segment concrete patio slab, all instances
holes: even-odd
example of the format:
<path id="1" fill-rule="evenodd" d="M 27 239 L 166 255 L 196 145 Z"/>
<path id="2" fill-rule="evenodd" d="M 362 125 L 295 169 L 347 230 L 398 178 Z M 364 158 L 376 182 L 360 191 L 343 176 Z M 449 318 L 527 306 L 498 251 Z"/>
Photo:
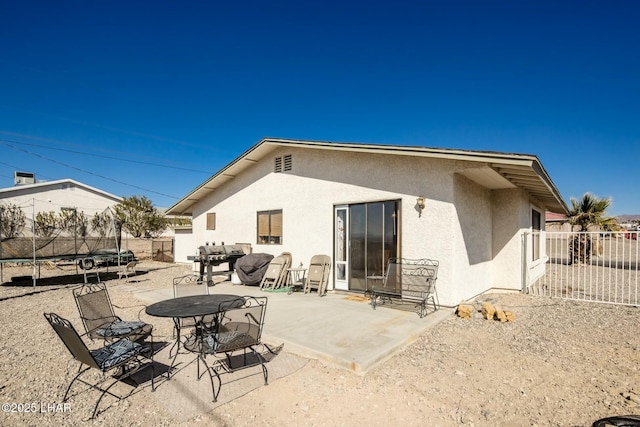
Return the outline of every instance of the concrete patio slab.
<path id="1" fill-rule="evenodd" d="M 380 362 L 388 358 L 415 340 L 424 332 L 453 313 L 452 309 L 442 308 L 421 318 L 414 312 L 379 306 L 374 310 L 366 299 L 354 294 L 331 292 L 321 298 L 316 293 L 306 294 L 299 292 L 288 294 L 284 292 L 265 292 L 254 286 L 234 285 L 229 282 L 222 282 L 210 288 L 210 293 L 262 296 L 269 297 L 263 333 L 263 341 L 278 345 L 283 342 L 285 351 L 308 358 L 317 359 L 362 374 Z M 173 297 L 172 288 L 149 290 L 142 288 L 132 287 L 135 297 L 148 304 Z"/>

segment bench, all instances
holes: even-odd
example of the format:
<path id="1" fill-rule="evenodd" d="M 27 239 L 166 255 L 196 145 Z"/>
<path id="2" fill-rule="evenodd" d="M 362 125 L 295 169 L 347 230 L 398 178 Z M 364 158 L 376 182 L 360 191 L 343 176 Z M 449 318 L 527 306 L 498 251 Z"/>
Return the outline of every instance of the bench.
<path id="1" fill-rule="evenodd" d="M 389 259 L 386 273 L 381 285 L 373 286 L 371 292 L 371 303 L 373 310 L 378 305 L 387 303 L 413 303 L 417 307 L 419 316 L 424 317 L 427 313 L 427 304 L 431 301 L 435 312 L 437 308 L 435 298 L 435 285 L 437 278 L 439 262 L 431 259 L 399 259 Z"/>

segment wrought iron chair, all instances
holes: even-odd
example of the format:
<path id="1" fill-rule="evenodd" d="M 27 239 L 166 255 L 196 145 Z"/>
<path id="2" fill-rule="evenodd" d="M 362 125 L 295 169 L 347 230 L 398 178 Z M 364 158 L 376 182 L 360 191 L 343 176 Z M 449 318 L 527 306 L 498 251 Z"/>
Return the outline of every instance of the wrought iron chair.
<path id="1" fill-rule="evenodd" d="M 174 298 L 193 295 L 209 295 L 209 287 L 200 280 L 200 276 L 196 273 L 173 278 L 173 296 Z"/>
<path id="2" fill-rule="evenodd" d="M 81 337 L 70 322 L 54 313 L 44 313 L 45 317 L 74 358 L 80 363 L 78 372 L 68 386 L 63 398 L 63 402 L 67 400 L 73 384 L 78 381 L 102 392 L 95 405 L 91 418 L 95 418 L 100 404 L 104 396 L 108 394 L 121 400 L 132 394 L 136 388 L 132 388 L 130 393 L 125 396 L 119 396 L 109 391 L 111 387 L 120 381 L 130 378 L 134 374 L 147 367 L 151 366 L 151 383 L 152 391 L 155 391 L 155 374 L 153 362 L 153 345 L 145 345 L 124 339 L 110 343 L 100 348 L 90 351 Z M 97 383 L 89 382 L 80 377 L 91 369 L 98 369 L 103 375 L 113 371 L 113 382 L 106 387 L 102 377 Z"/>
<path id="3" fill-rule="evenodd" d="M 116 315 L 105 284 L 103 282 L 95 284 L 85 284 L 73 290 L 73 294 L 87 335 L 92 340 L 102 339 L 108 341 L 114 341 L 122 338 L 126 338 L 132 341 L 143 341 L 152 334 L 153 326 L 140 320 L 134 321 L 125 321 Z"/>
<path id="4" fill-rule="evenodd" d="M 213 323 L 199 326 L 194 334 L 184 344 L 186 349 L 198 354 L 198 379 L 205 373 L 200 371 L 200 360 L 204 364 L 210 376 L 212 388 L 213 401 L 216 401 L 222 386 L 222 382 L 219 371 L 233 372 L 237 370 L 260 365 L 264 376 L 265 385 L 268 385 L 268 372 L 265 358 L 257 349 L 262 346 L 275 355 L 275 352 L 261 342 L 261 337 L 267 305 L 267 297 L 257 297 L 245 296 L 243 305 L 239 307 L 232 307 L 235 302 L 231 301 L 229 309 L 221 308 L 221 312 Z M 206 355 L 213 355 L 219 359 L 211 366 L 206 362 Z M 213 378 L 214 374 L 218 381 L 218 389 L 216 393 Z"/>
<path id="5" fill-rule="evenodd" d="M 173 278 L 173 294 L 174 298 L 196 295 L 209 295 L 209 287 L 201 280 L 199 275 L 194 274 L 187 275 Z M 177 339 L 169 351 L 170 358 L 175 347 L 178 352 L 180 348 L 180 339 L 181 331 L 187 328 L 194 328 L 196 325 L 196 319 L 192 318 L 180 318 L 174 320 L 174 332 Z M 205 316 L 204 321 L 209 322 L 213 321 L 213 316 Z"/>

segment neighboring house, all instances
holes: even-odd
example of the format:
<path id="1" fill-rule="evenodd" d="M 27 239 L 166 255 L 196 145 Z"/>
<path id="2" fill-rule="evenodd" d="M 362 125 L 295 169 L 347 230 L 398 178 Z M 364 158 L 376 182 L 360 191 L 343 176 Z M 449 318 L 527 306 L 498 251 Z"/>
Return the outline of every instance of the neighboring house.
<path id="1" fill-rule="evenodd" d="M 0 189 L 0 203 L 9 204 L 15 204 L 21 207 L 29 219 L 33 213 L 52 211 L 58 213 L 65 209 L 75 209 L 79 212 L 83 212 L 89 219 L 97 213 L 102 213 L 107 207 L 112 207 L 121 202 L 122 198 L 71 179 L 63 179 L 29 184 L 17 185 L 13 187 Z"/>
<path id="2" fill-rule="evenodd" d="M 266 138 L 262 140 L 200 185 L 167 210 L 167 214 L 193 216 L 193 233 L 190 239 L 176 234 L 176 254 L 193 254 L 198 246 L 208 242 L 220 244 L 251 243 L 253 252 L 273 253 L 292 252 L 294 266 L 303 263 L 306 267 L 314 254 L 329 254 L 333 262 L 328 289 L 361 292 L 367 287 L 367 276 L 381 274 L 389 257 L 438 259 L 440 263 L 437 285 L 439 303 L 452 306 L 492 289 L 520 290 L 543 274 L 545 269 L 544 244 L 532 231 L 544 230 L 545 211 L 567 214 L 568 208 L 537 157 L 532 155 L 399 146 L 323 142 Z M 176 257 L 177 262 L 188 260 Z"/>
<path id="3" fill-rule="evenodd" d="M 13 204 L 18 206 L 24 211 L 27 222 L 19 237 L 8 239 L 4 239 L 0 248 L 0 260 L 53 259 L 71 259 L 95 253 L 100 250 L 116 248 L 120 243 L 114 229 L 108 230 L 106 236 L 79 231 L 75 234 L 59 229 L 49 234 L 33 237 L 32 218 L 37 218 L 38 213 L 53 212 L 59 216 L 63 210 L 74 211 L 86 215 L 88 225 L 95 215 L 103 212 L 119 203 L 122 198 L 70 179 L 59 180 L 22 184 L 13 187 L 0 189 L 0 204 Z"/>
<path id="4" fill-rule="evenodd" d="M 567 215 L 558 213 L 550 212 L 545 212 L 545 227 L 546 231 L 559 232 L 571 232 L 571 224 L 569 223 L 569 219 Z"/>

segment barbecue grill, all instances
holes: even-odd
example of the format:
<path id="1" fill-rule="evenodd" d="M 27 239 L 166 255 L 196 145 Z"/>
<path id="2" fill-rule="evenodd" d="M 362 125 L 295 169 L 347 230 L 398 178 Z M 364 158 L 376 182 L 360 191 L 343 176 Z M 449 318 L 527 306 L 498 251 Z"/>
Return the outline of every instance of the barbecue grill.
<path id="1" fill-rule="evenodd" d="M 234 265 L 237 259 L 238 259 L 245 255 L 243 248 L 239 245 L 207 245 L 198 247 L 199 256 L 194 261 L 200 263 L 200 280 L 203 280 L 205 265 L 207 268 L 207 284 L 212 285 L 213 267 L 224 263 L 228 263 L 228 271 L 216 271 L 216 274 L 226 274 L 230 275 L 234 270 Z"/>

